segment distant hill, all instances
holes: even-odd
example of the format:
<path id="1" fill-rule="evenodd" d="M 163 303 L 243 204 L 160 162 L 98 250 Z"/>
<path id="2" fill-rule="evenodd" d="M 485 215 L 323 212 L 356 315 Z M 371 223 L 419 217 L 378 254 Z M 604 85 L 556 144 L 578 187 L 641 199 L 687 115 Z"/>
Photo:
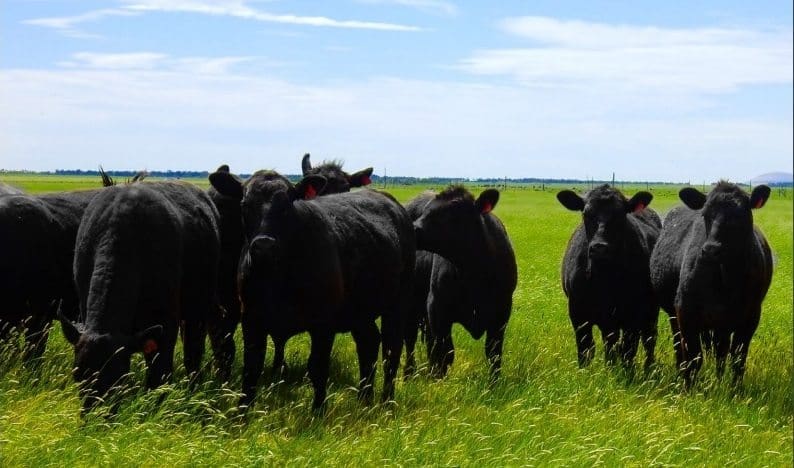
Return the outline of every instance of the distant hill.
<path id="1" fill-rule="evenodd" d="M 770 185 L 790 185 L 794 184 L 794 174 L 785 172 L 772 172 L 759 175 L 751 179 L 753 185 L 763 184 Z"/>

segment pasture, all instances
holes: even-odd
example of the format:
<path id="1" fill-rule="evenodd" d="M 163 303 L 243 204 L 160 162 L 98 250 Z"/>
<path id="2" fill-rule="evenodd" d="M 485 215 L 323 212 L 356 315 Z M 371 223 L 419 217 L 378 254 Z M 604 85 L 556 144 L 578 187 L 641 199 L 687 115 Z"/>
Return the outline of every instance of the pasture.
<path id="1" fill-rule="evenodd" d="M 71 378 L 72 350 L 56 325 L 41 363 L 29 369 L 7 350 L 0 357 L 0 466 L 51 465 L 307 465 L 631 465 L 790 465 L 792 458 L 792 328 L 792 193 L 774 190 L 768 204 L 753 215 L 769 241 L 776 259 L 773 282 L 764 304 L 760 325 L 751 345 L 743 388 L 738 392 L 715 377 L 713 359 L 707 359 L 695 389 L 686 394 L 674 368 L 671 336 L 665 313 L 659 312 L 658 366 L 649 378 L 628 379 L 619 369 L 605 367 L 600 339 L 594 364 L 582 371 L 577 367 L 575 343 L 559 278 L 563 250 L 580 216 L 563 208 L 554 196 L 559 187 L 546 187 L 546 191 L 514 186 L 503 192 L 494 213 L 504 221 L 516 252 L 520 277 L 506 336 L 502 379 L 489 386 L 482 340 L 475 341 L 458 325 L 454 330 L 457 358 L 445 380 L 432 380 L 424 370 L 397 385 L 396 401 L 370 407 L 359 405 L 355 392 L 358 369 L 351 337 L 338 335 L 332 358 L 327 414 L 317 418 L 310 412 L 311 388 L 305 375 L 309 339 L 300 336 L 288 341 L 286 355 L 289 371 L 279 383 L 267 369 L 256 406 L 244 416 L 235 409 L 240 384 L 242 344 L 238 329 L 237 360 L 229 386 L 206 379 L 191 391 L 179 356 L 174 382 L 149 393 L 142 390 L 143 364 L 140 355 L 134 357 L 135 386 L 126 391 L 117 416 L 108 419 L 98 412 L 81 421 L 76 387 Z M 99 178 L 1 174 L 0 180 L 34 193 L 99 186 Z M 678 202 L 676 186 L 651 187 L 655 197 L 651 205 L 662 215 Z M 403 203 L 427 187 L 387 187 Z M 419 366 L 427 362 L 425 350 L 418 345 Z M 623 192 L 629 195 L 642 188 L 627 186 Z M 376 391 L 380 389 L 383 372 L 379 367 Z M 272 346 L 269 342 L 267 361 L 272 361 Z M 207 180 L 194 181 L 207 188 Z"/>

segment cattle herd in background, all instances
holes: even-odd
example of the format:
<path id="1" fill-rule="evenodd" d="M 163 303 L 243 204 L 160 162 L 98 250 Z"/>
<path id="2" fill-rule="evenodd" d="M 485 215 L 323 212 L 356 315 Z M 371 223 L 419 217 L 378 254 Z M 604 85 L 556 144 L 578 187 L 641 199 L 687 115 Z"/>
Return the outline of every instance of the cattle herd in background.
<path id="1" fill-rule="evenodd" d="M 193 381 L 201 377 L 205 341 L 209 336 L 216 376 L 223 381 L 230 379 L 236 348 L 233 336 L 240 323 L 243 337 L 242 408 L 252 404 L 264 366 L 267 335 L 275 342 L 274 372 L 284 372 L 284 347 L 290 337 L 306 332 L 312 338 L 307 370 L 314 390 L 313 408 L 320 409 L 325 401 L 331 351 L 336 333 L 351 333 L 356 346 L 360 375 L 360 399 L 371 403 L 379 351 L 384 373 L 382 399 L 392 399 L 403 346 L 407 348 L 403 374 L 416 372 L 415 346 L 420 332 L 426 342 L 430 375 L 443 378 L 454 359 L 451 325 L 459 322 L 476 340 L 485 335 L 485 352 L 493 379 L 500 375 L 504 337 L 517 281 L 516 259 L 504 225 L 493 213 L 500 192 L 489 188 L 476 197 L 462 186 L 451 186 L 439 193 L 425 192 L 402 207 L 390 194 L 375 190 L 349 190 L 370 184 L 372 167 L 349 175 L 334 161 L 313 167 L 308 154 L 302 160 L 303 178 L 296 185 L 275 171 L 258 171 L 244 181 L 223 165 L 209 176 L 211 187 L 205 192 L 185 182 L 140 182 L 138 177 L 119 186 L 103 174 L 105 188 L 32 196 L 0 183 L 0 340 L 7 342 L 15 329 L 25 335 L 24 360 L 41 357 L 52 320 L 58 316 L 66 339 L 74 346 L 74 374 L 87 412 L 129 374 L 131 354 L 142 352 L 147 365 L 146 387 L 155 388 L 171 376 L 177 335 L 181 332 L 185 368 Z M 714 351 L 720 376 L 730 354 L 734 383 L 740 384 L 749 347 L 772 276 L 771 252 L 765 238 L 753 224 L 752 210 L 763 207 L 771 191 L 759 185 L 749 195 L 734 184 L 720 181 L 708 195 L 688 187 L 679 192 L 684 206 L 675 207 L 663 222 L 649 206 L 653 195 L 640 191 L 630 199 L 606 184 L 580 196 L 567 189 L 556 194 L 563 207 L 582 213 L 582 222 L 574 231 L 562 261 L 562 283 L 576 342 L 579 366 L 585 366 L 595 357 L 594 325 L 600 329 L 607 363 L 619 362 L 631 373 L 640 343 L 645 351 L 645 371 L 653 365 L 659 307 L 669 314 L 677 363 L 688 389 L 703 361 L 703 346 Z"/>

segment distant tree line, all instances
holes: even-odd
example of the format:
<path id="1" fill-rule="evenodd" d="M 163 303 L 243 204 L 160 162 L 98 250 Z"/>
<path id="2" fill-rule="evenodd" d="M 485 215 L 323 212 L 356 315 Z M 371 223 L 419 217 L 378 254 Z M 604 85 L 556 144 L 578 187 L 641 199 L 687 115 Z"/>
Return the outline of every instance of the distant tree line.
<path id="1" fill-rule="evenodd" d="M 624 181 L 569 179 L 537 178 L 530 177 L 516 178 L 480 178 L 472 179 L 466 178 L 436 177 L 380 176 L 372 174 L 371 178 L 373 183 L 381 185 L 436 185 L 440 186 L 457 183 L 472 183 L 488 186 L 503 186 L 507 184 L 539 185 L 554 184 L 562 184 L 595 186 L 606 183 L 618 185 L 682 185 L 677 182 L 649 181 Z M 166 178 L 208 178 L 209 171 L 168 170 L 166 171 L 148 171 L 149 177 Z M 54 171 L 11 171 L 0 168 L 0 173 L 18 173 L 41 174 L 99 176 L 99 171 L 95 170 L 69 169 L 58 169 Z M 128 178 L 140 172 L 131 170 L 109 170 L 105 172 L 113 177 Z M 792 187 L 792 182 L 767 183 L 770 187 Z M 302 176 L 298 174 L 287 174 L 286 177 L 293 181 L 300 180 Z M 243 178 L 247 178 L 251 174 L 237 174 Z"/>

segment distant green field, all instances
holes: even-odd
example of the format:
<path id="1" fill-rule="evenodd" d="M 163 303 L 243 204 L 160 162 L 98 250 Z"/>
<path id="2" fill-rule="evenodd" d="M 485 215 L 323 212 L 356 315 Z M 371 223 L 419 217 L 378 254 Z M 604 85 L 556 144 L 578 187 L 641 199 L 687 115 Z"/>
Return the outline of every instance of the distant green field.
<path id="1" fill-rule="evenodd" d="M 437 382 L 424 373 L 398 384 L 396 402 L 370 407 L 361 406 L 354 395 L 358 369 L 351 337 L 337 336 L 332 362 L 327 415 L 316 419 L 309 411 L 312 391 L 304 374 L 309 339 L 298 336 L 287 345 L 288 376 L 279 384 L 266 372 L 258 405 L 243 419 L 233 409 L 240 383 L 241 340 L 238 332 L 238 357 L 232 382 L 226 386 L 209 381 L 190 392 L 180 362 L 174 383 L 149 393 L 136 386 L 125 395 L 119 414 L 110 420 L 96 414 L 81 422 L 77 392 L 71 377 L 72 351 L 56 327 L 40 367 L 28 370 L 9 354 L 0 360 L 0 466 L 53 465 L 341 465 L 585 465 L 790 466 L 792 462 L 792 353 L 792 193 L 774 191 L 768 205 L 755 212 L 755 219 L 768 238 L 776 258 L 774 281 L 764 304 L 760 326 L 751 346 L 743 390 L 734 394 L 728 381 L 716 381 L 713 361 L 707 360 L 695 391 L 684 394 L 674 369 L 671 338 L 665 314 L 660 312 L 659 369 L 647 380 L 628 381 L 618 370 L 605 367 L 600 343 L 596 361 L 584 371 L 577 368 L 575 344 L 559 279 L 562 252 L 580 216 L 563 208 L 553 195 L 563 186 L 541 189 L 509 187 L 493 212 L 505 222 L 518 257 L 519 281 L 506 338 L 503 379 L 489 387 L 482 341 L 473 341 L 462 328 L 455 327 L 456 359 L 448 377 Z M 98 178 L 84 178 L 0 175 L 0 180 L 32 192 L 98 187 Z M 651 206 L 663 214 L 677 204 L 677 186 L 650 187 L 656 196 Z M 427 187 L 403 186 L 386 188 L 403 202 Z M 135 381 L 142 382 L 143 362 L 135 357 Z M 644 186 L 625 187 L 629 195 Z M 420 349 L 419 362 L 425 362 L 425 351 Z"/>

